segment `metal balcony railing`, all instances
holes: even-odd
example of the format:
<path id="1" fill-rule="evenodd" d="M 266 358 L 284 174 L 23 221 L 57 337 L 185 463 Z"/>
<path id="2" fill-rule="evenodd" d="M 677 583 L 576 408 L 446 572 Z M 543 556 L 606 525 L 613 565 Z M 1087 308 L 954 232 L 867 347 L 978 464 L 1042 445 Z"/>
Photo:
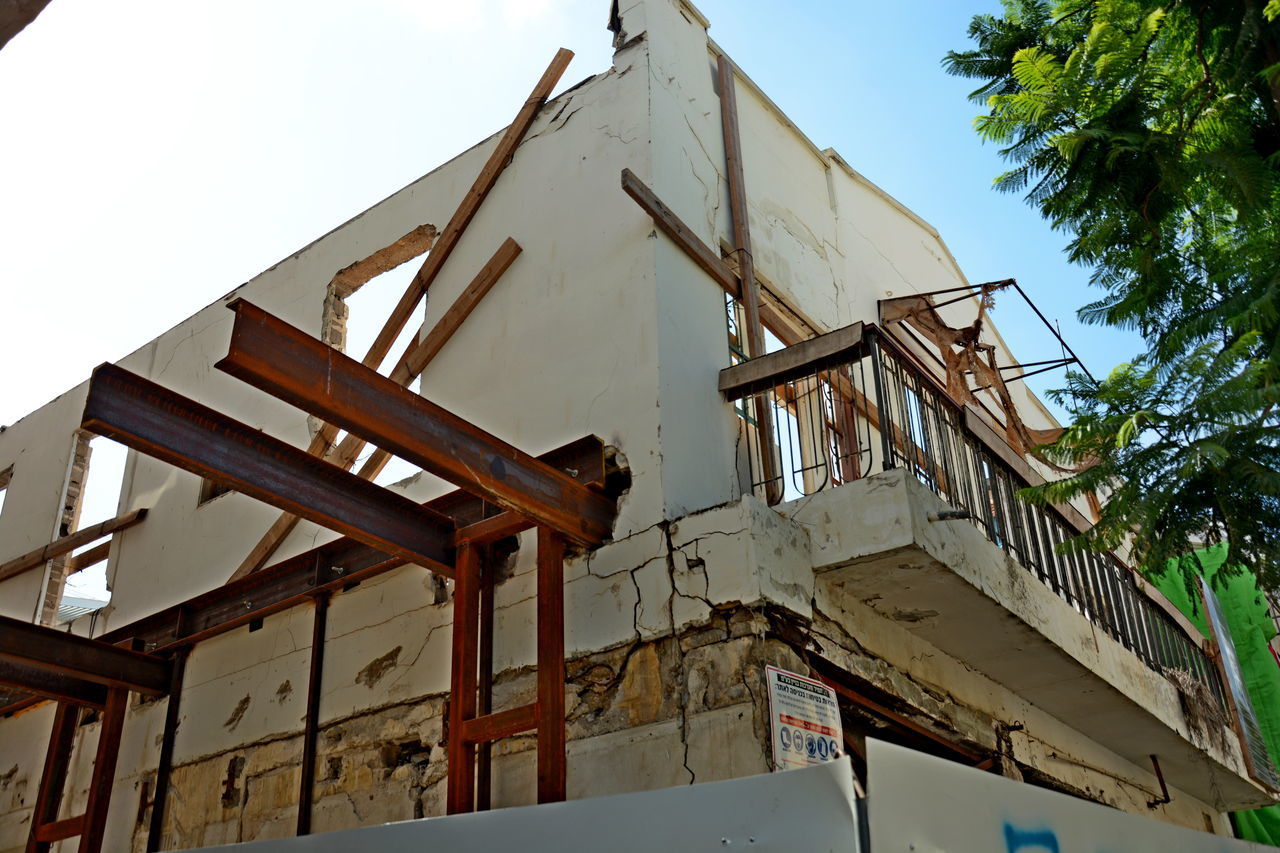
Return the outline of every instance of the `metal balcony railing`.
<path id="1" fill-rule="evenodd" d="M 1061 552 L 1056 548 L 1078 531 L 1068 519 L 1074 509 L 1031 505 L 1016 498 L 1016 492 L 1029 484 L 1029 466 L 969 407 L 961 407 L 908 353 L 876 326 L 856 324 L 759 359 L 745 362 L 722 372 L 720 386 L 743 422 L 752 490 L 763 499 L 768 491 L 790 500 L 838 486 L 875 472 L 901 467 L 958 510 L 965 511 L 986 536 L 1081 614 L 1156 670 L 1180 670 L 1204 686 L 1221 706 L 1225 701 L 1217 665 L 1168 610 L 1144 592 L 1145 583 L 1113 554 Z M 773 407 L 773 435 L 762 436 L 752 416 L 758 399 Z M 761 470 L 777 471 L 772 481 L 762 479 Z M 772 466 L 761 465 L 763 454 L 773 454 Z"/>

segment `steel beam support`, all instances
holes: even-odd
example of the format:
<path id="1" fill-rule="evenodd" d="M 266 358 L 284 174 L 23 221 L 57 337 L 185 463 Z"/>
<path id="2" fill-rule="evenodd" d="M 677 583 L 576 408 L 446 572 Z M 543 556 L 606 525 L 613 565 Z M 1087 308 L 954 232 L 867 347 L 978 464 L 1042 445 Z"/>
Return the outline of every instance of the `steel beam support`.
<path id="1" fill-rule="evenodd" d="M 478 547 L 464 542 L 458 547 L 457 560 L 458 573 L 455 581 L 450 686 L 446 810 L 449 815 L 474 811 L 475 801 L 475 743 L 465 737 L 465 724 L 476 716 L 477 697 L 479 593 L 480 581 Z"/>
<path id="2" fill-rule="evenodd" d="M 100 853 L 109 812 L 116 766 L 119 753 L 123 726 L 127 711 L 128 691 L 122 688 L 114 688 L 109 691 L 102 719 L 78 849 L 79 853 Z"/>
<path id="3" fill-rule="evenodd" d="M 47 853 L 51 843 L 38 838 L 38 831 L 40 827 L 52 824 L 56 821 L 64 790 L 80 709 L 71 703 L 59 702 L 56 707 L 54 720 L 30 822 L 29 838 L 26 847 L 26 853 Z"/>
<path id="4" fill-rule="evenodd" d="M 107 643 L 0 616 L 0 659 L 28 667 L 34 667 L 109 687 L 121 687 L 152 695 L 161 695 L 167 692 L 170 678 L 170 667 L 167 661 L 111 645 Z"/>
<path id="5" fill-rule="evenodd" d="M 180 705 L 188 648 L 179 648 L 172 658 L 172 673 L 160 750 L 147 837 L 146 853 L 155 853 L 160 850 L 162 840 L 168 792 L 171 778 L 175 739 L 180 717 Z"/>
<path id="6" fill-rule="evenodd" d="M 565 706 L 565 691 L 566 677 L 564 629 L 564 588 L 563 575 L 564 539 L 555 531 L 540 526 L 538 530 L 537 570 L 537 795 L 539 803 L 558 802 L 566 799 L 567 777 Z"/>
<path id="7" fill-rule="evenodd" d="M 588 546 L 600 545 L 611 533 L 615 509 L 611 501 L 498 438 L 486 432 L 242 299 L 229 303 L 236 314 L 228 355 L 216 364 L 218 368 L 372 442 L 423 469 L 503 507 L 526 516 Z"/>
<path id="8" fill-rule="evenodd" d="M 362 479 L 286 443 L 111 364 L 105 364 L 93 371 L 82 427 L 305 518 L 381 550 L 428 567 L 448 572 L 452 561 L 452 522 L 404 497 Z"/>
<path id="9" fill-rule="evenodd" d="M 405 560 L 343 537 L 119 628 L 100 637 L 98 642 L 113 643 L 132 641 L 149 653 L 183 647 L 306 602 L 321 590 L 336 592 L 344 587 L 406 564 Z M 585 485 L 600 486 L 605 478 L 603 446 L 598 438 L 588 436 L 541 455 L 539 459 Z M 460 489 L 428 502 L 426 506 L 454 520 L 462 529 L 482 523 L 496 507 Z M 36 697 L 1 699 L 0 713 L 10 713 L 39 701 Z M 440 573 L 452 577 L 452 570 Z"/>
<path id="10" fill-rule="evenodd" d="M 492 548 L 485 548 L 480 563 L 481 586 L 479 594 L 478 683 L 478 715 L 489 716 L 492 712 L 495 610 L 495 562 Z M 475 807 L 477 811 L 488 811 L 491 806 L 492 780 L 492 739 L 484 739 L 477 744 L 476 795 Z M 525 725 L 522 730 L 528 730 L 532 725 Z"/>
<path id="11" fill-rule="evenodd" d="M 88 707 L 102 708 L 106 702 L 106 686 L 62 673 L 0 660 L 0 684 L 47 699 L 63 702 L 69 702 Z"/>
<path id="12" fill-rule="evenodd" d="M 315 597 L 306 713 L 303 737 L 298 811 L 295 835 L 301 836 L 310 834 L 314 793 L 317 737 L 319 729 L 319 711 L 323 673 L 329 594 L 326 590 Z"/>

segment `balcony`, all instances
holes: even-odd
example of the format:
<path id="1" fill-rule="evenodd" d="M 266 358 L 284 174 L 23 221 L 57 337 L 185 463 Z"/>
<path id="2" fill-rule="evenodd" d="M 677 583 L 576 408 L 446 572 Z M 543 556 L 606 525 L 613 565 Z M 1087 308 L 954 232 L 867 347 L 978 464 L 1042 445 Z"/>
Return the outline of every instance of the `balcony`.
<path id="1" fill-rule="evenodd" d="M 746 438 L 745 466 L 753 492 L 811 530 L 814 569 L 827 589 L 867 606 L 1144 768 L 1156 753 L 1172 785 L 1221 808 L 1241 808 L 1273 802 L 1247 769 L 1212 647 L 1169 602 L 1113 554 L 1061 553 L 1059 546 L 1088 524 L 1071 506 L 1037 507 L 1017 500 L 1016 491 L 1042 479 L 1002 437 L 998 415 L 955 403 L 934 373 L 885 331 L 873 325 L 856 324 L 722 371 L 720 391 L 735 404 Z M 773 421 L 770 436 L 756 425 Z"/>

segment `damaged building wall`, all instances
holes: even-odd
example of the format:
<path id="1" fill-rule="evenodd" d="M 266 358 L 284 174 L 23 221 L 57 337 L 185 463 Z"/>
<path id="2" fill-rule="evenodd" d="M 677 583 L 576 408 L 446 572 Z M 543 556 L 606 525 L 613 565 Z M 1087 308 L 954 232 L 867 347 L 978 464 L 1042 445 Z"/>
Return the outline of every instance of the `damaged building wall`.
<path id="1" fill-rule="evenodd" d="M 738 419 L 716 391 L 718 371 L 728 364 L 723 294 L 617 186 L 621 170 L 629 167 L 713 247 L 730 231 L 713 55 L 700 14 L 678 0 L 641 0 L 624 8 L 614 67 L 548 103 L 428 295 L 426 326 L 437 321 L 505 237 L 514 237 L 524 251 L 423 375 L 423 395 L 526 451 L 539 453 L 590 433 L 616 448 L 631 477 L 611 542 L 565 564 L 569 796 L 598 795 L 764 772 L 770 761 L 761 672 L 767 662 L 802 672 L 820 656 L 898 699 L 898 710 L 940 736 L 1007 759 L 1031 775 L 1132 812 L 1224 832 L 1219 808 L 1180 791 L 1156 812 L 1148 810 L 1153 775 L 859 601 L 838 600 L 819 582 L 813 520 L 796 507 L 786 517 L 743 492 L 737 461 Z M 438 577 L 408 565 L 334 595 L 329 608 L 313 827 L 318 831 L 442 813 L 452 600 Z M 933 229 L 805 138 L 743 77 L 739 100 L 756 263 L 778 293 L 819 332 L 875 317 L 878 298 L 966 283 Z M 195 645 L 188 660 L 165 833 L 165 847 L 176 848 L 293 834 L 313 613 L 300 606 Z M 224 302 L 242 296 L 316 336 L 323 336 L 334 276 L 425 225 L 442 226 L 495 145 L 496 137 L 481 143 L 280 263 L 120 362 L 122 366 L 302 447 L 311 439 L 306 415 L 211 368 L 225 352 L 232 317 Z M 236 493 L 199 505 L 200 478 L 131 452 L 122 509 L 151 507 L 147 522 L 117 535 L 109 572 L 114 595 L 104 629 L 114 628 L 222 583 L 278 512 Z M 0 434 L 0 470 L 15 465 L 11 497 L 0 517 L 0 541 L 15 554 L 44 543 L 56 520 L 71 441 L 83 401 L 83 385 Z M 533 697 L 534 537 L 525 533 L 496 590 L 495 708 L 512 707 Z M 134 705 L 126 722 L 106 849 L 142 849 L 165 700 Z M 0 851 L 22 848 L 52 713 L 45 705 L 0 721 Z M 512 805 L 533 801 L 532 737 L 515 737 L 494 746 L 494 803 Z M 30 619 L 40 591 L 35 572 L 0 583 L 0 607 Z M 69 805 L 82 806 L 96 727 L 82 726 Z M 334 536 L 304 521 L 276 555 L 281 559 Z M 420 502 L 445 490 L 425 474 L 394 487 Z M 1033 427 L 1051 425 L 1047 413 L 1021 389 Z M 944 316 L 959 324 L 973 319 L 959 305 Z M 1165 684 L 1152 672 L 1132 668 L 1132 679 Z"/>

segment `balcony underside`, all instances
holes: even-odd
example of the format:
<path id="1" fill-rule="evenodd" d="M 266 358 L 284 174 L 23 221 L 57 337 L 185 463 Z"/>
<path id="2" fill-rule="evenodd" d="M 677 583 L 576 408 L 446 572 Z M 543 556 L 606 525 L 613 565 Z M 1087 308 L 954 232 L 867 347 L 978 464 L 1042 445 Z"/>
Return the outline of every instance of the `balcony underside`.
<path id="1" fill-rule="evenodd" d="M 818 581 L 837 597 L 862 603 L 947 654 L 1000 683 L 1078 731 L 1146 770 L 1155 754 L 1170 785 L 1222 810 L 1271 805 L 1271 797 L 1247 776 L 1235 731 L 1194 712 L 1189 720 L 1178 688 L 1080 613 L 963 520 L 929 521 L 930 514 L 951 508 L 900 469 L 814 495 L 782 509 L 811 530 Z"/>

